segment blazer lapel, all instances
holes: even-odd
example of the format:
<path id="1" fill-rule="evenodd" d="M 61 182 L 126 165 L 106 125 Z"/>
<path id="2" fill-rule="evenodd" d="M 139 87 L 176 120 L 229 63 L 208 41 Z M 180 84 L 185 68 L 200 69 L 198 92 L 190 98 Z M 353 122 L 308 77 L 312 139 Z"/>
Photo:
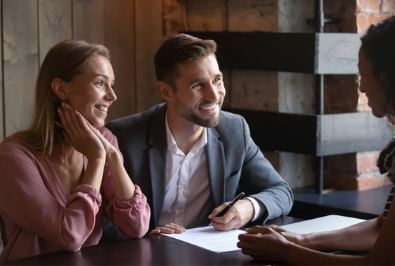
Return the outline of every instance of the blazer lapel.
<path id="1" fill-rule="evenodd" d="M 219 135 L 215 128 L 207 128 L 208 140 L 206 151 L 208 170 L 209 179 L 210 187 L 210 193 L 213 200 L 214 208 L 224 203 L 225 197 L 225 158 L 224 153 L 223 142 L 219 139 Z"/>
<path id="2" fill-rule="evenodd" d="M 167 160 L 167 145 L 165 123 L 166 105 L 162 105 L 158 110 L 156 110 L 151 122 L 149 134 L 149 138 L 148 143 L 152 146 L 149 150 L 149 160 L 151 181 L 153 202 L 152 211 L 152 215 L 154 216 L 155 228 L 158 224 L 163 206 L 165 196 L 166 182 L 167 168 L 166 170 Z"/>

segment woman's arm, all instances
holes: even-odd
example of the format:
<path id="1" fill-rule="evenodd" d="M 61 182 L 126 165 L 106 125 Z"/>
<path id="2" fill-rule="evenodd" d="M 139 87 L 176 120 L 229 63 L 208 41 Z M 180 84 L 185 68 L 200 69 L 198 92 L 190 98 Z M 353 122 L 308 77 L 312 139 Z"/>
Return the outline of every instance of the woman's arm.
<path id="1" fill-rule="evenodd" d="M 381 216 L 375 219 L 360 223 L 344 229 L 326 232 L 310 234 L 303 236 L 274 228 L 270 227 L 255 227 L 248 230 L 248 234 L 240 235 L 238 246 L 242 248 L 243 253 L 250 255 L 261 260 L 278 260 L 296 264 L 385 264 L 393 264 L 395 261 L 395 253 L 392 245 L 395 238 L 395 208 L 393 202 L 386 219 Z M 358 250 L 362 251 L 371 249 L 370 253 L 365 256 L 348 256 L 336 254 L 331 254 L 310 249 L 311 248 L 325 250 Z"/>
<path id="2" fill-rule="evenodd" d="M 102 190 L 109 203 L 106 208 L 106 211 L 110 219 L 118 228 L 122 234 L 128 237 L 139 238 L 146 234 L 149 228 L 150 210 L 147 199 L 139 187 L 134 185 L 131 179 L 124 168 L 122 155 L 118 148 L 118 143 L 116 137 L 106 128 L 100 128 L 99 130 L 95 129 L 98 135 L 109 154 L 107 155 L 108 160 L 104 172 Z"/>
<path id="3" fill-rule="evenodd" d="M 5 221 L 12 226 L 6 230 L 11 233 L 14 226 L 30 233 L 50 242 L 61 249 L 69 251 L 77 251 L 91 234 L 94 227 L 101 200 L 101 196 L 98 190 L 88 185 L 78 185 L 74 194 L 67 196 L 61 188 L 61 185 L 49 163 L 44 161 L 39 161 L 33 153 L 21 144 L 13 142 L 8 142 L 0 146 L 0 211 Z M 8 236 L 10 245 L 11 236 Z M 64 201 L 64 205 L 58 203 Z"/>
<path id="4" fill-rule="evenodd" d="M 288 240 L 297 244 L 311 249 L 320 250 L 342 250 L 355 251 L 370 250 L 373 246 L 378 235 L 384 219 L 381 215 L 380 217 L 362 222 L 346 228 L 338 230 L 328 231 L 306 234 L 299 234 L 290 232 L 275 225 L 271 225 L 267 226 L 284 236 Z M 248 233 L 260 233 L 259 231 L 261 227 L 257 226 L 247 230 Z"/>

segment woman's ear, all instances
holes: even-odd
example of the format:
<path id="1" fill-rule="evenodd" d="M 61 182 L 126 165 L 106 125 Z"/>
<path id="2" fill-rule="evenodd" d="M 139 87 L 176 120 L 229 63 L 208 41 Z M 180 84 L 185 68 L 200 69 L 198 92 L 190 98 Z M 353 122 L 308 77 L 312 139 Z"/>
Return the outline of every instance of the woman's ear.
<path id="1" fill-rule="evenodd" d="M 55 78 L 52 82 L 51 86 L 54 93 L 63 101 L 67 100 L 67 93 L 65 87 L 65 83 L 62 79 L 58 78 Z"/>
<path id="2" fill-rule="evenodd" d="M 171 99 L 173 91 L 171 87 L 166 83 L 162 81 L 158 81 L 157 84 L 158 90 L 162 98 L 166 101 L 170 99 Z"/>

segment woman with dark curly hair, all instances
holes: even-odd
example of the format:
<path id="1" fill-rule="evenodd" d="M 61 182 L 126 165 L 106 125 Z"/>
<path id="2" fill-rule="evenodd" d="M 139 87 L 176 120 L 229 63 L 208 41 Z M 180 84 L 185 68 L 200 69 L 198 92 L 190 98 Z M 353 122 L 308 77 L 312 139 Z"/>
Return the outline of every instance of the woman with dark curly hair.
<path id="1" fill-rule="evenodd" d="M 290 232 L 276 226 L 256 226 L 247 230 L 247 234 L 239 235 L 240 242 L 238 244 L 244 254 L 250 255 L 258 260 L 275 261 L 284 261 L 294 264 L 323 264 L 327 265 L 368 264 L 395 264 L 395 249 L 393 245 L 395 237 L 395 204 L 393 198 L 394 187 L 392 188 L 383 214 L 376 218 L 339 230 L 306 234 L 298 234 Z M 391 123 L 395 125 L 395 17 L 392 17 L 377 25 L 372 25 L 361 39 L 362 43 L 359 53 L 359 61 L 360 83 L 359 90 L 367 96 L 373 115 L 377 117 L 388 116 Z M 378 166 L 382 174 L 388 172 L 389 179 L 394 183 L 395 167 L 395 141 L 391 141 L 379 156 Z M 369 251 L 367 255 L 354 256 L 326 253 L 322 250 Z"/>

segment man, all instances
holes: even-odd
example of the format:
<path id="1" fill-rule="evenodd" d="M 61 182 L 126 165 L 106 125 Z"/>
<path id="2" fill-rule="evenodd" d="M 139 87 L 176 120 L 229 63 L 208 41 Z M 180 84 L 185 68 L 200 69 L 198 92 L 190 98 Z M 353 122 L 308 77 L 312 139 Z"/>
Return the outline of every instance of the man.
<path id="1" fill-rule="evenodd" d="M 213 40 L 203 40 L 184 34 L 177 34 L 166 39 L 156 53 L 154 60 L 159 92 L 166 103 L 155 106 L 144 112 L 112 121 L 107 126 L 117 137 L 119 146 L 124 158 L 124 165 L 133 182 L 140 186 L 147 198 L 152 212 L 150 227 L 153 233 L 181 233 L 184 229 L 209 224 L 220 231 L 240 228 L 252 220 L 261 223 L 289 212 L 293 203 L 293 194 L 287 183 L 283 180 L 266 159 L 251 138 L 247 123 L 241 116 L 221 111 L 221 107 L 226 94 L 221 73 L 215 56 L 216 44 Z M 248 197 L 238 201 L 223 217 L 215 217 L 240 191 L 244 191 Z"/>

